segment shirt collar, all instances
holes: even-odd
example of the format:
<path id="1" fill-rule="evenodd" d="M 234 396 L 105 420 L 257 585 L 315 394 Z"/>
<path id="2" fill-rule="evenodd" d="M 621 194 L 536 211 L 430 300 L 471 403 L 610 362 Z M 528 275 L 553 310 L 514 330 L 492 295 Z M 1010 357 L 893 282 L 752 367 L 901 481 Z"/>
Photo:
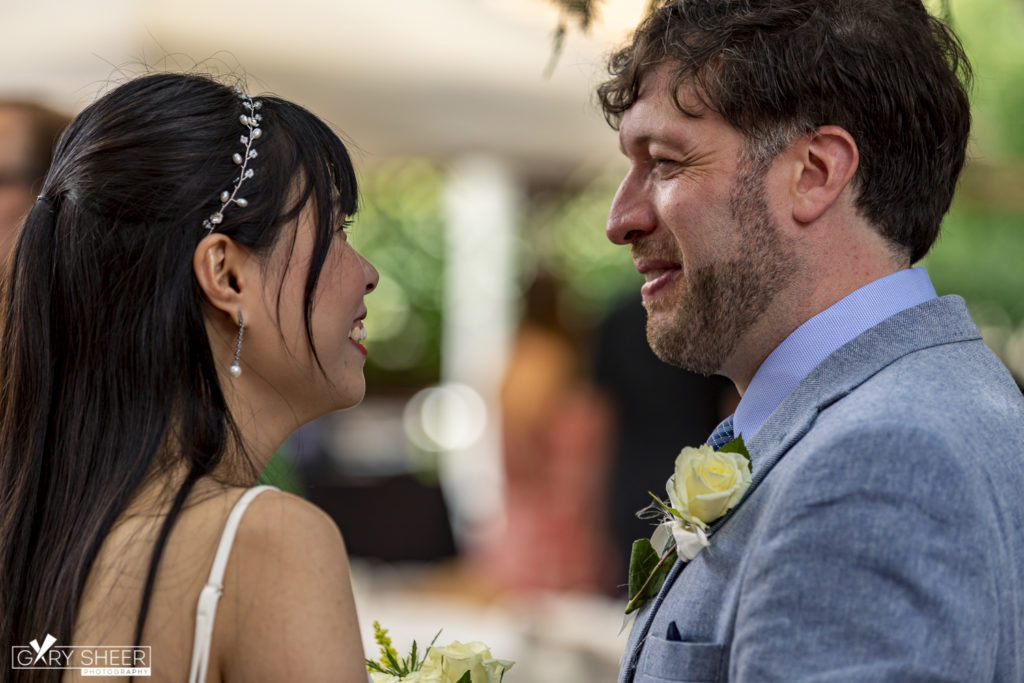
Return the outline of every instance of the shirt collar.
<path id="1" fill-rule="evenodd" d="M 769 355 L 756 372 L 737 407 L 734 418 L 734 431 L 748 441 L 789 394 L 817 365 L 839 348 L 892 315 L 935 298 L 936 292 L 925 270 L 920 267 L 899 271 L 865 285 L 805 322 L 794 331 Z"/>

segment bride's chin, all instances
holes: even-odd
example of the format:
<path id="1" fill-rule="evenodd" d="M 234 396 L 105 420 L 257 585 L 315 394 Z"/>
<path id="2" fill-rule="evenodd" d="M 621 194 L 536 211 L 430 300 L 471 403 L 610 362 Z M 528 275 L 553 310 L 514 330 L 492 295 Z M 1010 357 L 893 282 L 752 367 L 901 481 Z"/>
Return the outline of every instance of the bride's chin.
<path id="1" fill-rule="evenodd" d="M 337 410 L 343 410 L 355 407 L 361 403 L 365 397 L 366 391 L 366 383 L 364 378 L 360 375 L 359 379 L 354 382 L 351 378 L 343 384 L 339 383 L 332 393 L 332 398 L 331 402 L 333 406 L 329 412 Z"/>

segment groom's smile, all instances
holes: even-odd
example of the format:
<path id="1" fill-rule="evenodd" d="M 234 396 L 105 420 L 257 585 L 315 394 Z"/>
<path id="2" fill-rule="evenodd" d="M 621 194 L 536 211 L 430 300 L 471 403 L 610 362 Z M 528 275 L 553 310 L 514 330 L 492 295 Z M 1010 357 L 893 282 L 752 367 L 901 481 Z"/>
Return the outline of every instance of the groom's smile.
<path id="1" fill-rule="evenodd" d="M 645 303 L 650 302 L 651 306 L 665 289 L 675 282 L 682 272 L 682 268 L 680 263 L 660 258 L 647 258 L 634 255 L 636 268 L 645 278 L 645 283 L 640 290 Z"/>

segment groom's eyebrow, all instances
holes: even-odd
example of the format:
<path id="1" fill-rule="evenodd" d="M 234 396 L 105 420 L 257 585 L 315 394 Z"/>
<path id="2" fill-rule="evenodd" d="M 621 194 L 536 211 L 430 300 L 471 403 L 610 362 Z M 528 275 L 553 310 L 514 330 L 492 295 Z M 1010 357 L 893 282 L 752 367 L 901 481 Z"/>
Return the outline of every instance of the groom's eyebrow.
<path id="1" fill-rule="evenodd" d="M 690 140 L 681 136 L 673 137 L 657 132 L 644 132 L 628 139 L 628 147 L 643 151 L 653 145 L 658 145 L 675 151 L 681 154 L 690 152 L 692 148 Z M 626 150 L 627 144 L 620 134 L 619 139 L 619 150 L 625 156 L 630 156 Z"/>

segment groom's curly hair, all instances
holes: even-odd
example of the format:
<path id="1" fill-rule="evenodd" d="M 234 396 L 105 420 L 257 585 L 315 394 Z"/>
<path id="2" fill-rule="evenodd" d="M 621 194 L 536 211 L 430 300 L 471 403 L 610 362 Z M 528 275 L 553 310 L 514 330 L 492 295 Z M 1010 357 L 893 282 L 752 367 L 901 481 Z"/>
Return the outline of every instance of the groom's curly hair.
<path id="1" fill-rule="evenodd" d="M 670 0 L 654 11 L 636 30 L 631 43 L 609 57 L 610 78 L 596 91 L 607 120 L 615 128 L 638 97 L 643 77 L 665 63 L 675 68 L 673 84 L 679 110 L 694 117 L 679 101 L 679 89 L 692 84 L 703 105 L 719 114 L 747 138 L 747 153 L 758 161 L 769 162 L 795 138 L 825 125 L 838 125 L 854 136 L 861 160 L 854 178 L 857 210 L 914 262 L 924 256 L 936 239 L 943 214 L 948 210 L 963 163 L 970 126 L 968 90 L 972 71 L 959 39 L 942 21 L 930 15 L 919 0 Z"/>

